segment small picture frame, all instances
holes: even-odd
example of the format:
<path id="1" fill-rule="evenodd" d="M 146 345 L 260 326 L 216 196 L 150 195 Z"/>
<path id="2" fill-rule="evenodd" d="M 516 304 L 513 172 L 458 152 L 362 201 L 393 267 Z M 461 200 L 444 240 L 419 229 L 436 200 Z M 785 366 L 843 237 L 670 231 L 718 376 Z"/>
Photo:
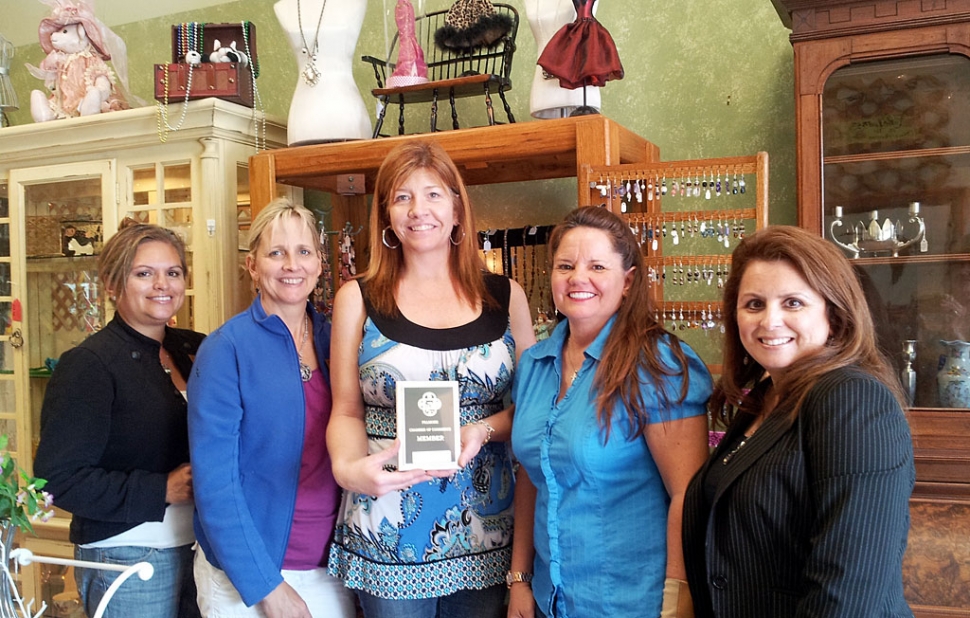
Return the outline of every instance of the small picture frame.
<path id="1" fill-rule="evenodd" d="M 102 222 L 90 220 L 67 220 L 61 222 L 61 241 L 62 253 L 67 257 L 90 256 L 99 254 L 103 244 Z"/>
<path id="2" fill-rule="evenodd" d="M 396 385 L 397 435 L 401 442 L 398 458 L 398 470 L 418 469 L 429 470 L 457 469 L 460 450 L 460 409 L 459 386 L 457 381 L 398 381 Z"/>

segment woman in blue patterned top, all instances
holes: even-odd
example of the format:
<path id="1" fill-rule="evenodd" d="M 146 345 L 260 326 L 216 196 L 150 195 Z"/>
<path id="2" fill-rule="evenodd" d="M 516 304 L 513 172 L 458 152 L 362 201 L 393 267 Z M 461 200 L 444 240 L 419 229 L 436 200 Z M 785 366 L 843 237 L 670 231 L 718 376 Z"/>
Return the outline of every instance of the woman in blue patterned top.
<path id="1" fill-rule="evenodd" d="M 389 153 L 378 173 L 370 222 L 370 261 L 366 275 L 341 287 L 335 299 L 332 348 L 333 412 L 327 433 L 335 477 L 345 492 L 330 559 L 330 571 L 357 592 L 366 618 L 411 617 L 497 618 L 503 615 L 504 581 L 511 557 L 513 471 L 507 444 L 511 428 L 511 410 L 504 407 L 518 355 L 534 342 L 527 300 L 521 287 L 507 278 L 486 273 L 478 254 L 475 226 L 465 185 L 447 153 L 434 142 L 417 141 L 401 145 Z M 461 449 L 458 471 L 397 470 L 395 386 L 398 381 L 440 381 L 458 381 L 460 395 Z"/>
<path id="2" fill-rule="evenodd" d="M 604 208 L 588 207 L 575 210 L 553 231 L 548 245 L 552 258 L 551 292 L 558 311 L 566 317 L 550 336 L 523 354 L 512 395 L 516 406 L 512 445 L 521 466 L 517 476 L 514 550 L 510 586 L 509 618 L 585 618 L 590 616 L 645 617 L 691 616 L 680 540 L 682 499 L 689 480 L 708 455 L 706 404 L 712 389 L 709 372 L 697 355 L 653 318 L 648 282 L 637 243 L 627 223 Z"/>

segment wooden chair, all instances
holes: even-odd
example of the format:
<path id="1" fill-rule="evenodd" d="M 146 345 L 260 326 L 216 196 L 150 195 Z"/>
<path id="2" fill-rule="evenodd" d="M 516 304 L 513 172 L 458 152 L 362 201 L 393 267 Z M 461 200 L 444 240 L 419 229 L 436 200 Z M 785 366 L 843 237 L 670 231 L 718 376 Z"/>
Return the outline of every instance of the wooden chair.
<path id="1" fill-rule="evenodd" d="M 399 34 L 393 36 L 388 60 L 363 55 L 362 60 L 372 65 L 378 86 L 371 92 L 381 103 L 373 137 L 379 137 L 388 105 L 396 101 L 400 107 L 398 134 L 404 135 L 405 104 L 431 102 L 430 132 L 437 132 L 437 107 L 439 94 L 447 93 L 451 108 L 453 129 L 460 129 L 455 101 L 459 98 L 484 95 L 488 125 L 496 125 L 490 92 L 498 91 L 510 124 L 516 122 L 504 93 L 511 88 L 511 68 L 519 19 L 517 10 L 510 5 L 495 3 L 494 10 L 508 15 L 514 25 L 507 35 L 490 47 L 477 49 L 470 54 L 441 49 L 434 43 L 434 33 L 443 25 L 447 10 L 436 11 L 416 18 L 416 33 L 428 67 L 428 83 L 391 88 L 385 87 L 388 76 L 392 74 L 395 66 L 389 59 L 395 57 Z"/>

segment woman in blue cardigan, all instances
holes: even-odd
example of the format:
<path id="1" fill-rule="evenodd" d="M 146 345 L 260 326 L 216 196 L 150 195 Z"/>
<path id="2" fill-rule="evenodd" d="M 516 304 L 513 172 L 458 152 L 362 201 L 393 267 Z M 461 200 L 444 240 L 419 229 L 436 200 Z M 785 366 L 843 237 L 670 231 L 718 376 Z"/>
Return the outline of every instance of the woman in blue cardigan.
<path id="1" fill-rule="evenodd" d="M 252 224 L 247 266 L 259 294 L 250 307 L 212 333 L 200 350 L 189 384 L 189 433 L 196 497 L 195 527 L 200 549 L 195 564 L 200 609 L 205 617 L 283 616 L 301 618 L 316 616 L 353 617 L 353 598 L 340 582 L 325 571 L 341 491 L 333 478 L 325 437 L 332 402 L 327 365 L 330 345 L 330 324 L 307 303 L 322 269 L 314 218 L 307 209 L 279 199 L 262 210 Z"/>

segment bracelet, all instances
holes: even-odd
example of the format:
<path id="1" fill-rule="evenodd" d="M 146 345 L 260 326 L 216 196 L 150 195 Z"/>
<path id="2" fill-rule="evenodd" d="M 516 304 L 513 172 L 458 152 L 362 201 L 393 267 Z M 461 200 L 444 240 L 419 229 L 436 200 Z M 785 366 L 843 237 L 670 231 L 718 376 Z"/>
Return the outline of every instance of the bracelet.
<path id="1" fill-rule="evenodd" d="M 482 442 L 482 446 L 483 446 L 489 443 L 493 434 L 494 429 L 489 423 L 482 419 L 479 420 L 475 421 L 474 425 L 475 424 L 481 425 L 485 427 L 487 432 L 485 440 Z"/>
<path id="2" fill-rule="evenodd" d="M 514 583 L 522 583 L 531 584 L 533 577 L 532 573 L 512 571 L 508 571 L 506 575 L 506 582 L 507 588 L 511 589 Z"/>

